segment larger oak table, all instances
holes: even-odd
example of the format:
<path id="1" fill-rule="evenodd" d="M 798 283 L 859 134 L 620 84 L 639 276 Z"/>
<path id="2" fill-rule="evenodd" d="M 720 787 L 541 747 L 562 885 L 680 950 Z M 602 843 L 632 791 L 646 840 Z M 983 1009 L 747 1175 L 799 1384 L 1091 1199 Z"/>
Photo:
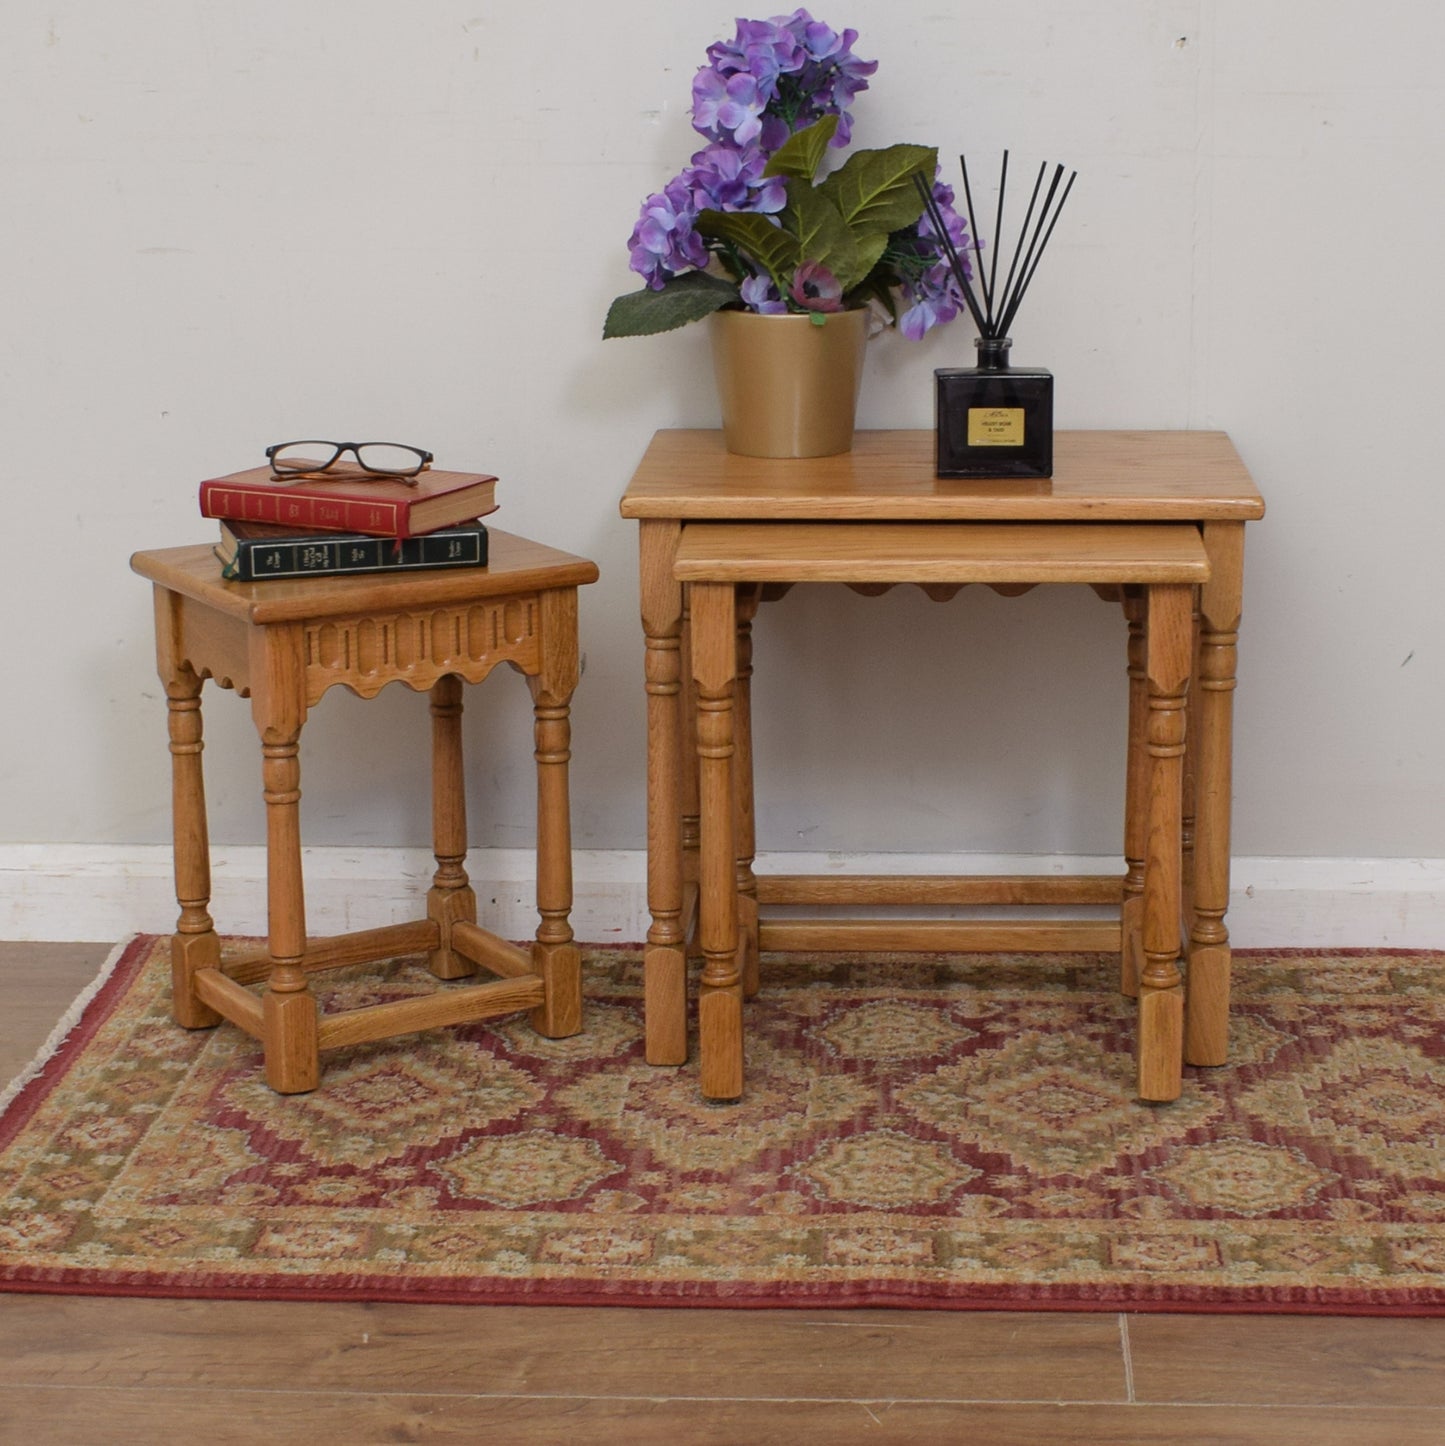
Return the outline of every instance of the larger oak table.
<path id="1" fill-rule="evenodd" d="M 622 515 L 640 523 L 641 612 L 646 644 L 649 928 L 645 954 L 646 1056 L 653 1065 L 677 1065 L 687 1060 L 687 960 L 692 928 L 713 879 L 712 938 L 703 937 L 699 1009 L 702 1093 L 731 1099 L 742 1091 L 741 998 L 758 988 L 758 949 L 835 947 L 1021 949 L 1122 948 L 1125 992 L 1139 993 L 1138 918 L 1159 818 L 1180 831 L 1161 855 L 1183 878 L 1159 896 L 1177 905 L 1186 969 L 1182 1059 L 1196 1065 L 1222 1065 L 1227 1055 L 1230 954 L 1228 930 L 1232 720 L 1246 522 L 1263 516 L 1264 502 L 1227 435 L 1217 432 L 1086 431 L 1057 433 L 1052 479 L 958 480 L 935 477 L 931 430 L 859 432 L 850 453 L 818 459 L 758 459 L 729 454 L 719 431 L 679 430 L 656 433 L 621 502 Z M 1129 625 L 1130 749 L 1123 878 L 755 877 L 750 716 L 751 621 L 759 601 L 797 582 L 841 580 L 868 594 L 908 580 L 941 600 L 957 591 L 959 580 L 991 582 L 1004 593 L 1047 581 L 1089 581 L 1100 595 L 1121 600 Z M 844 905 L 859 902 L 919 905 L 1114 903 L 1119 918 L 1068 925 L 968 920 L 770 923 L 762 907 L 772 904 Z M 1184 644 L 1185 673 L 1174 685 L 1156 680 L 1155 642 L 1146 640 L 1148 586 L 1109 585 L 1111 548 L 1122 576 L 1188 598 L 1193 633 Z M 1149 787 L 1150 754 L 1178 757 L 1175 812 L 1150 813 L 1138 800 Z M 1188 696 L 1188 746 L 1144 733 Z M 699 784 L 699 771 L 729 790 L 727 804 Z M 725 657 L 718 656 L 721 626 L 736 626 Z M 706 859 L 709 818 L 714 846 L 736 857 Z M 720 907 L 737 911 L 736 927 L 716 921 Z M 1177 1088 L 1140 1093 L 1168 1099 Z"/>

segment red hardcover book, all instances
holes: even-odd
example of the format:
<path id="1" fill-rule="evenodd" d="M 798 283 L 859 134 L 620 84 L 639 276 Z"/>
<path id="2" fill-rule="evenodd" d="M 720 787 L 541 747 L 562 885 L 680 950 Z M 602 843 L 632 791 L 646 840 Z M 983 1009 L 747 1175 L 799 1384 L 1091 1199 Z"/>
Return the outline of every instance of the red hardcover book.
<path id="1" fill-rule="evenodd" d="M 324 474 L 299 478 L 277 478 L 265 465 L 201 482 L 199 494 L 202 517 L 281 524 L 299 530 L 358 533 L 404 539 L 494 512 L 496 479 L 495 475 L 431 470 L 420 473 L 412 483 L 377 477 L 354 468 L 334 468 Z"/>

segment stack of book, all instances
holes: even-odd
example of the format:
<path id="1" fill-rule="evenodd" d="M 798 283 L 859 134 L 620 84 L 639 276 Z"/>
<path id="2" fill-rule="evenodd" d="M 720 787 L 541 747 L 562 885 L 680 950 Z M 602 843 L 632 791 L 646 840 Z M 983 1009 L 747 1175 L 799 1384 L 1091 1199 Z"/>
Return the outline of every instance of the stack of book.
<path id="1" fill-rule="evenodd" d="M 221 539 L 214 549 L 226 578 L 241 581 L 481 565 L 487 564 L 487 531 L 479 519 L 496 510 L 495 475 L 428 470 L 405 482 L 376 476 L 354 468 L 335 467 L 320 475 L 277 478 L 266 465 L 200 483 L 201 514 L 220 522 Z"/>

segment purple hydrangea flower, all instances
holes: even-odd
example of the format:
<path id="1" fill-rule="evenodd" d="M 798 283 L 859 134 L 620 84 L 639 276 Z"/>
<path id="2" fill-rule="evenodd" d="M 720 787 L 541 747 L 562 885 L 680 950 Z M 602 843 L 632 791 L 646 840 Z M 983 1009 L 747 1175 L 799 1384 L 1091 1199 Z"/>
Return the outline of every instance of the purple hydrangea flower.
<path id="1" fill-rule="evenodd" d="M 800 9 L 786 22 L 813 61 L 822 62 L 830 59 L 839 53 L 848 51 L 857 36 L 857 32 L 850 29 L 841 34 L 834 31 L 824 23 L 812 19 L 805 10 Z"/>
<path id="2" fill-rule="evenodd" d="M 740 287 L 741 297 L 748 310 L 761 314 L 782 314 L 787 312 L 789 308 L 774 285 L 767 276 L 755 275 L 749 277 L 742 282 Z"/>
<path id="3" fill-rule="evenodd" d="M 899 317 L 899 330 L 911 340 L 918 340 L 935 326 L 953 320 L 965 305 L 963 293 L 926 210 L 914 228 L 916 233 L 917 272 L 907 280 L 904 289 L 912 304 Z M 953 209 L 954 195 L 952 188 L 935 180 L 933 195 L 946 230 L 967 276 L 972 281 L 971 249 L 966 222 Z"/>
<path id="4" fill-rule="evenodd" d="M 919 340 L 934 326 L 948 322 L 958 314 L 962 301 L 957 289 L 957 284 L 950 275 L 942 280 L 941 287 L 924 281 L 913 289 L 913 304 L 900 315 L 898 325 L 902 334 L 910 340 Z"/>
<path id="5" fill-rule="evenodd" d="M 786 181 L 782 176 L 763 177 L 769 158 L 755 145 L 739 149 L 719 141 L 695 154 L 690 169 L 679 178 L 689 187 L 694 210 L 749 211 L 776 215 L 787 203 Z"/>
<path id="6" fill-rule="evenodd" d="M 801 68 L 805 58 L 798 54 L 796 39 L 775 20 L 748 20 L 738 19 L 736 37 L 730 42 L 717 42 L 706 51 L 711 67 L 724 77 L 739 74 L 750 74 L 757 82 L 761 93 L 768 102 L 776 97 L 780 77 Z"/>
<path id="7" fill-rule="evenodd" d="M 968 253 L 971 248 L 967 233 L 967 222 L 954 210 L 955 194 L 953 188 L 941 181 L 935 180 L 932 190 L 932 195 L 950 240 L 964 265 L 965 272 L 972 280 L 973 273 Z M 918 221 L 918 235 L 925 240 L 934 240 L 936 236 L 931 217 L 926 209 Z M 941 248 L 935 244 L 930 248 L 937 254 L 942 254 Z"/>
<path id="8" fill-rule="evenodd" d="M 850 102 L 877 69 L 877 61 L 861 61 L 851 54 L 857 31 L 836 32 L 801 9 L 769 20 L 738 20 L 736 38 L 707 48 L 709 64 L 698 71 L 693 87 L 695 128 L 711 138 L 745 144 L 757 138 L 765 152 L 772 152 L 796 131 L 831 113 L 840 116 L 834 146 L 846 145 L 851 135 Z"/>
<path id="9" fill-rule="evenodd" d="M 757 138 L 762 130 L 762 115 L 767 98 L 760 90 L 757 79 L 750 74 L 738 73 L 726 77 L 705 67 L 698 72 L 693 84 L 693 112 L 695 128 L 703 134 L 720 138 L 727 136 L 739 145 L 745 145 Z"/>
<path id="10" fill-rule="evenodd" d="M 668 277 L 686 269 L 706 267 L 709 256 L 705 243 L 693 228 L 696 216 L 689 189 L 679 177 L 668 183 L 664 190 L 647 198 L 629 242 L 631 254 L 630 268 L 644 277 L 649 287 L 655 290 L 661 289 Z"/>
<path id="11" fill-rule="evenodd" d="M 868 87 L 868 78 L 877 71 L 878 61 L 860 61 L 852 53 L 851 46 L 857 38 L 857 32 L 848 28 L 840 34 L 821 22 L 815 21 L 802 8 L 785 22 L 810 60 L 798 76 L 798 88 L 806 94 L 807 115 L 801 122 L 808 125 L 825 114 L 838 114 L 839 125 L 832 144 L 841 148 L 851 140 L 851 115 L 849 107 L 854 96 Z"/>

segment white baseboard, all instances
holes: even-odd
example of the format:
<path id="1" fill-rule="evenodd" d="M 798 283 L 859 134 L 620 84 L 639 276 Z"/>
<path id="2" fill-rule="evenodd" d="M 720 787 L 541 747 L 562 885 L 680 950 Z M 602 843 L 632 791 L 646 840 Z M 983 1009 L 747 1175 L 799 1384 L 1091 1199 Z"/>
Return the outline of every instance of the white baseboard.
<path id="1" fill-rule="evenodd" d="M 1228 927 L 1236 947 L 1356 947 L 1445 948 L 1445 859 L 1245 858 L 1235 858 Z M 13 845 L 0 847 L 0 939 L 114 941 L 135 932 L 167 933 L 176 915 L 168 846 Z M 380 926 L 417 917 L 435 864 L 424 849 L 305 849 L 308 933 L 321 935 Z M 580 940 L 590 943 L 641 941 L 647 931 L 645 854 L 634 850 L 594 850 L 575 853 L 573 929 Z M 959 855 L 861 855 L 782 853 L 759 856 L 759 872 L 860 873 L 1111 873 L 1121 868 L 1117 859 Z M 507 938 L 524 939 L 535 930 L 533 854 L 528 850 L 477 849 L 467 859 L 482 922 Z M 213 849 L 213 915 L 223 932 L 258 935 L 265 932 L 265 851 L 258 846 Z"/>
<path id="2" fill-rule="evenodd" d="M 134 932 L 169 933 L 177 912 L 168 846 L 0 846 L 0 937 L 9 940 L 112 940 Z M 435 861 L 428 850 L 320 847 L 302 849 L 308 934 L 326 935 L 404 922 L 421 916 Z M 633 942 L 645 938 L 645 855 L 636 851 L 594 851 L 574 854 L 574 932 L 583 942 Z M 473 849 L 466 862 L 482 922 L 506 938 L 523 939 L 535 932 L 535 857 L 530 850 Z M 266 934 L 266 851 L 260 846 L 216 847 L 211 851 L 212 913 L 218 928 L 229 934 Z"/>

